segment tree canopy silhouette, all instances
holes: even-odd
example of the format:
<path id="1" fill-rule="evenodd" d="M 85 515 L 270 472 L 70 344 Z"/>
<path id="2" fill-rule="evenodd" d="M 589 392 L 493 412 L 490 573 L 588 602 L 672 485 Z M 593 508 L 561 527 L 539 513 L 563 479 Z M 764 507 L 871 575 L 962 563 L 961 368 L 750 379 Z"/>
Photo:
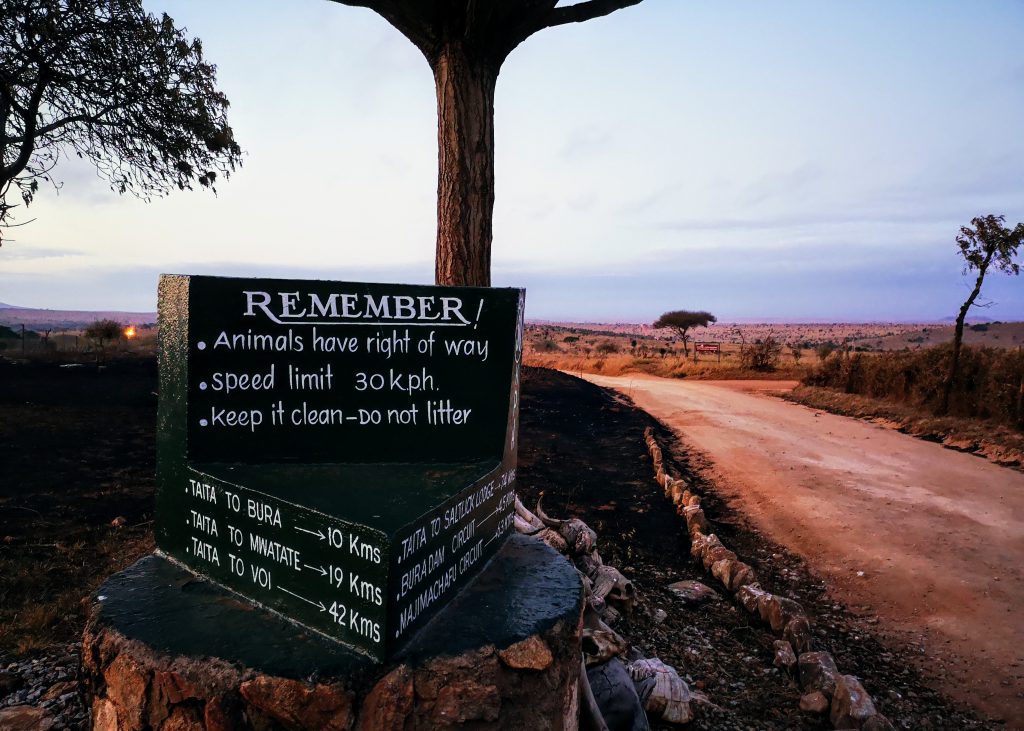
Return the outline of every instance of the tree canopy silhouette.
<path id="1" fill-rule="evenodd" d="M 959 253 L 965 261 L 964 274 L 973 271 L 977 272 L 973 289 L 961 307 L 956 320 L 952 357 L 949 371 L 944 385 L 939 413 L 944 414 L 949 410 L 951 394 L 958 374 L 965 322 L 968 312 L 979 296 L 985 276 L 991 267 L 1008 274 L 1017 275 L 1020 270 L 1020 265 L 1016 258 L 1018 251 L 1024 244 L 1024 223 L 1019 223 L 1012 229 L 1005 227 L 1005 216 L 989 214 L 971 219 L 972 227 L 962 226 L 956 238 Z"/>
<path id="2" fill-rule="evenodd" d="M 72 155 L 89 160 L 115 192 L 133 194 L 145 199 L 177 189 L 191 189 L 194 183 L 212 189 L 219 174 L 226 176 L 240 164 L 241 151 L 226 118 L 228 99 L 216 89 L 215 67 L 203 57 L 201 41 L 189 39 L 167 14 L 157 17 L 147 13 L 139 0 L 5 0 L 0 6 L 0 227 L 10 224 L 11 198 L 18 193 L 24 206 L 30 204 L 43 182 L 55 183 L 52 172 L 62 158 Z"/>
<path id="3" fill-rule="evenodd" d="M 684 356 L 689 356 L 687 343 L 689 330 L 695 327 L 706 327 L 713 323 L 717 322 L 717 317 L 705 311 L 695 311 L 680 310 L 663 313 L 653 324 L 653 328 L 670 328 L 677 332 L 682 341 L 684 349 Z"/>
<path id="4" fill-rule="evenodd" d="M 494 198 L 494 92 L 500 68 L 511 51 L 533 34 L 544 29 L 604 16 L 623 8 L 639 4 L 642 0 L 588 0 L 559 8 L 557 0 L 333 0 L 342 4 L 370 8 L 386 19 L 422 52 L 433 71 L 437 99 L 439 157 L 435 278 L 436 284 L 489 286 Z"/>

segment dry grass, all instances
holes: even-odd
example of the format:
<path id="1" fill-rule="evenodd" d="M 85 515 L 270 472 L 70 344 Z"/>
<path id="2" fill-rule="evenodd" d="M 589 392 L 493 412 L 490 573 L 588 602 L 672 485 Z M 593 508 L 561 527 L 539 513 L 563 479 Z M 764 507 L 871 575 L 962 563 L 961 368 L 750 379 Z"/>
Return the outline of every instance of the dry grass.
<path id="1" fill-rule="evenodd" d="M 920 416 L 937 414 L 952 355 L 951 345 L 941 345 L 916 351 L 890 352 L 877 354 L 836 352 L 819 365 L 804 381 L 807 385 L 824 387 L 905 405 Z M 1019 430 L 1024 426 L 1024 353 L 1017 349 L 963 347 L 959 375 L 954 385 L 948 415 L 967 418 L 988 420 Z"/>
<path id="2" fill-rule="evenodd" d="M 0 548 L 0 648 L 21 654 L 78 636 L 84 619 L 84 599 L 107 577 L 153 549 L 151 524 L 119 529 L 106 526 L 57 531 L 61 540 L 53 543 L 50 535 L 7 536 Z"/>
<path id="3" fill-rule="evenodd" d="M 547 353 L 527 350 L 523 359 L 527 365 L 551 368 L 572 373 L 590 373 L 613 376 L 631 373 L 642 373 L 671 378 L 686 378 L 716 380 L 759 379 L 797 380 L 807 375 L 809 369 L 802 365 L 783 361 L 774 371 L 758 371 L 742 367 L 737 354 L 731 353 L 724 355 L 721 363 L 710 359 L 696 361 L 676 355 L 661 357 L 640 357 L 623 353 L 607 355 L 599 354 L 584 355 L 568 353 Z"/>
<path id="4" fill-rule="evenodd" d="M 551 368 L 574 373 L 591 373 L 614 376 L 630 373 L 642 373 L 671 378 L 720 379 L 765 379 L 796 380 L 807 375 L 814 352 L 795 343 L 800 357 L 798 361 L 791 346 L 785 346 L 771 368 L 758 370 L 745 366 L 741 361 L 741 351 L 745 348 L 750 351 L 756 339 L 747 339 L 746 345 L 739 341 L 719 340 L 721 333 L 700 329 L 693 334 L 687 350 L 679 340 L 667 336 L 605 330 L 570 329 L 554 326 L 529 325 L 526 330 L 524 346 L 524 362 L 528 365 Z M 693 341 L 719 342 L 722 357 L 711 354 L 701 354 L 694 360 Z"/>

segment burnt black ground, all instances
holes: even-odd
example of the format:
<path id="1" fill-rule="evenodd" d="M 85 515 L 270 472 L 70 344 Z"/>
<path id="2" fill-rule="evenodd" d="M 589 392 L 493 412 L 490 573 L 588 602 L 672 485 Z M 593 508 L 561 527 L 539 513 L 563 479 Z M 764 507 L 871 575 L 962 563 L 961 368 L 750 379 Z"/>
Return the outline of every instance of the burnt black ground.
<path id="1" fill-rule="evenodd" d="M 152 550 L 152 518 L 156 376 L 153 360 L 110 363 L 104 371 L 0 363 L 0 607 L 0 668 L 43 653 L 45 647 L 80 635 L 83 619 L 78 603 L 110 574 Z M 690 558 L 685 526 L 656 484 L 642 437 L 644 426 L 654 425 L 674 472 L 692 477 L 682 449 L 660 425 L 622 399 L 586 382 L 550 370 L 524 369 L 519 477 L 524 502 L 535 505 L 538 492 L 544 489 L 549 513 L 582 517 L 599 532 L 601 554 L 634 580 L 644 599 L 638 612 L 618 628 L 646 653 L 674 666 L 721 707 L 690 726 L 701 729 L 827 729 L 825 721 L 805 718 L 797 710 L 798 691 L 791 681 L 771 666 L 773 636 L 727 600 L 688 610 L 664 587 L 671 582 L 692 577 L 713 584 Z M 756 568 L 766 587 L 802 602 L 823 634 L 818 644 L 834 653 L 842 671 L 861 677 L 883 712 L 906 729 L 991 729 L 937 695 L 913 666 L 912 648 L 885 650 L 871 621 L 831 602 L 822 584 L 807 573 L 801 561 L 748 528 L 741 517 L 716 498 L 712 485 L 701 485 L 706 510 L 724 541 Z M 114 516 L 125 516 L 128 526 L 118 529 L 109 525 Z M 660 607 L 669 615 L 660 625 L 651 616 Z"/>
<path id="2" fill-rule="evenodd" d="M 648 656 L 657 656 L 706 693 L 722 711 L 706 713 L 691 726 L 702 729 L 830 729 L 827 719 L 810 717 L 798 711 L 799 690 L 784 672 L 772 668 L 774 638 L 768 629 L 726 598 L 689 610 L 665 587 L 676 580 L 697 579 L 717 588 L 715 583 L 690 556 L 686 526 L 653 478 L 653 467 L 643 440 L 644 427 L 652 426 L 665 451 L 670 473 L 688 478 L 704 496 L 704 510 L 724 543 L 755 568 L 764 588 L 799 601 L 809 613 L 816 632 L 816 648 L 832 651 L 842 672 L 859 677 L 881 710 L 901 729 L 999 729 L 951 703 L 931 688 L 916 666 L 913 648 L 892 637 L 884 644 L 872 620 L 830 600 L 824 584 L 809 573 L 802 560 L 751 529 L 744 519 L 714 494 L 714 486 L 702 482 L 688 463 L 686 453 L 668 430 L 625 398 L 568 375 L 544 369 L 526 369 L 523 386 L 519 487 L 523 502 L 532 507 L 543 490 L 545 510 L 554 517 L 580 517 L 599 533 L 599 550 L 606 563 L 614 564 L 634 582 L 642 598 L 638 612 L 615 627 Z M 652 616 L 659 607 L 669 615 L 660 625 Z"/>

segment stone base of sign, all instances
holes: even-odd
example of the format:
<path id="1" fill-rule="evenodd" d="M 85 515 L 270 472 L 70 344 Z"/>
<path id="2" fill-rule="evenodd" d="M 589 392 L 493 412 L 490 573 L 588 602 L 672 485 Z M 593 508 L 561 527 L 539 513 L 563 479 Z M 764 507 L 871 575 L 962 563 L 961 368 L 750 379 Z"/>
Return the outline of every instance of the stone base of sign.
<path id="1" fill-rule="evenodd" d="M 437 729 L 464 724 L 469 728 L 520 729 L 576 729 L 582 598 L 579 574 L 565 559 L 535 539 L 513 536 L 479 575 L 388 664 L 377 664 L 337 643 L 254 606 L 155 554 L 111 577 L 94 595 L 83 643 L 84 674 L 95 731 L 280 729 Z"/>

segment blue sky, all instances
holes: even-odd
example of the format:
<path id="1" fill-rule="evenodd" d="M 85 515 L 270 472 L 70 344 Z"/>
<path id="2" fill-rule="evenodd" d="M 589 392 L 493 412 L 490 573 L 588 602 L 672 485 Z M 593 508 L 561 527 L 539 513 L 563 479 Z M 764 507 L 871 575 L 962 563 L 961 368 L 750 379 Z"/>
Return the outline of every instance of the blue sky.
<path id="1" fill-rule="evenodd" d="M 964 2 L 711 3 L 649 0 L 606 18 L 544 31 L 520 46 L 504 65 L 497 89 L 494 283 L 527 287 L 528 315 L 535 318 L 646 321 L 671 308 L 708 309 L 723 319 L 922 320 L 952 315 L 967 294 L 953 236 L 974 215 L 1003 212 L 1011 223 L 1024 219 L 1024 4 L 1018 0 Z M 436 113 L 430 69 L 412 45 L 372 12 L 325 1 L 145 0 L 150 11 L 165 10 L 202 40 L 232 106 L 230 119 L 247 154 L 244 167 L 213 196 L 202 192 L 178 194 L 148 204 L 117 196 L 78 161 L 64 165 L 60 194 L 46 190 L 20 219 L 36 218 L 0 250 L 0 301 L 36 307 L 153 310 L 156 276 L 163 271 L 429 282 L 432 277 L 436 176 Z M 1000 319 L 1024 318 L 1023 282 L 994 273 L 984 292 L 995 303 L 985 315 Z"/>

